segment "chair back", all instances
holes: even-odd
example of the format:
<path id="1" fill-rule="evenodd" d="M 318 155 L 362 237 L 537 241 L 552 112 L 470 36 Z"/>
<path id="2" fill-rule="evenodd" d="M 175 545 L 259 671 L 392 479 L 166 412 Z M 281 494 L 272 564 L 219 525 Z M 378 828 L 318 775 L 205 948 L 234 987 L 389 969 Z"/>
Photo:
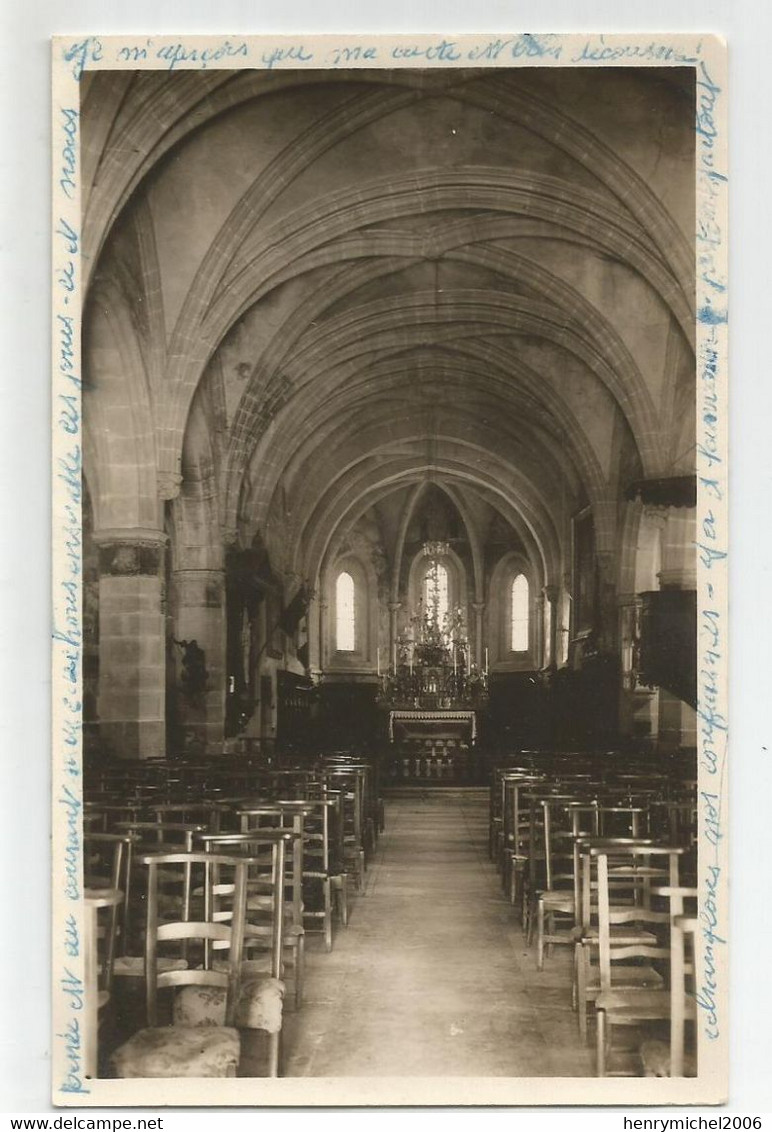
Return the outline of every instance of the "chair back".
<path id="1" fill-rule="evenodd" d="M 696 943 L 699 921 L 696 915 L 677 914 L 673 917 L 671 927 L 671 971 L 670 976 L 671 990 L 670 1031 L 670 1077 L 680 1077 L 685 1076 L 687 1001 L 693 1015 Z"/>
<path id="2" fill-rule="evenodd" d="M 110 992 L 111 966 L 107 977 L 108 966 L 106 958 L 108 943 L 100 951 L 98 918 L 100 912 L 113 913 L 121 903 L 123 893 L 114 888 L 93 889 L 86 887 L 84 891 L 84 910 L 85 914 L 83 947 L 85 983 L 83 1030 L 83 1054 L 86 1076 L 96 1078 L 98 1074 L 98 1038 L 100 1009 L 109 999 Z"/>
<path id="3" fill-rule="evenodd" d="M 651 861 L 666 861 L 671 888 L 678 888 L 678 859 L 686 850 L 682 847 L 658 844 L 630 839 L 624 845 L 623 838 L 606 841 L 600 840 L 589 844 L 589 859 L 596 862 L 600 985 L 602 992 L 612 990 L 612 963 L 640 959 L 670 959 L 669 939 L 664 943 L 647 938 L 647 928 L 670 924 L 670 912 L 655 911 L 648 902 L 625 907 L 611 904 L 609 881 L 610 876 L 609 861 L 610 857 L 619 863 L 615 875 L 627 875 L 634 879 L 641 875 L 641 861 L 644 878 L 653 868 Z M 614 925 L 628 925 L 630 931 L 614 937 L 611 930 Z"/>
<path id="4" fill-rule="evenodd" d="M 108 992 L 112 986 L 113 965 L 116 953 L 119 948 L 122 954 L 126 952 L 126 939 L 130 900 L 132 853 L 135 838 L 131 833 L 115 834 L 85 832 L 84 837 L 84 885 L 86 889 L 101 891 L 110 890 L 119 892 L 120 900 L 109 905 L 109 912 L 104 931 L 105 945 L 103 951 L 101 984 Z"/>
<path id="5" fill-rule="evenodd" d="M 291 926 L 298 928 L 303 927 L 303 897 L 302 880 L 306 811 L 304 803 L 287 803 L 274 802 L 263 805 L 239 810 L 238 816 L 242 833 L 263 833 L 267 831 L 290 831 L 295 834 L 286 860 L 284 880 L 284 890 L 289 899 Z"/>
<path id="6" fill-rule="evenodd" d="M 158 991 L 168 987 L 198 985 L 226 988 L 225 1026 L 233 1026 L 240 985 L 246 908 L 248 858 L 243 856 L 195 852 L 153 853 L 142 856 L 141 861 L 147 868 L 147 912 L 145 946 L 145 973 L 147 1024 L 152 1028 L 158 1026 Z M 212 895 L 213 869 L 227 867 L 233 870 L 234 884 L 231 914 L 227 923 L 215 919 Z M 166 912 L 172 918 L 165 918 L 161 910 L 159 876 L 161 870 L 166 874 L 177 872 L 185 895 L 177 914 Z M 176 944 L 188 960 L 185 969 L 163 970 L 159 962 L 159 953 Z M 204 915 L 195 920 L 190 918 L 190 887 L 200 876 Z M 206 945 L 217 941 L 227 948 L 228 958 L 223 970 L 211 966 L 212 949 Z"/>
<path id="7" fill-rule="evenodd" d="M 284 896 L 287 856 L 299 835 L 291 830 L 277 829 L 243 833 L 205 834 L 201 838 L 208 852 L 244 855 L 247 860 L 247 894 L 244 933 L 244 953 L 247 958 L 253 948 L 270 951 L 270 975 L 275 978 L 282 978 L 282 948 L 285 927 L 284 910 Z M 227 922 L 232 918 L 235 884 L 226 871 L 215 865 L 211 872 L 209 893 L 212 904 L 212 918 L 218 922 Z"/>
<path id="8" fill-rule="evenodd" d="M 698 888 L 665 886 L 652 889 L 652 896 L 668 900 L 670 918 L 670 1076 L 685 1076 L 686 1027 L 687 1016 L 694 1016 L 695 939 L 698 926 L 697 912 Z M 690 1008 L 687 1012 L 687 1001 Z"/>
<path id="9" fill-rule="evenodd" d="M 583 836 L 598 836 L 598 808 L 595 800 L 563 797 L 548 797 L 540 799 L 546 890 L 552 890 L 561 883 L 573 888 L 576 894 L 578 886 L 578 871 L 576 867 L 576 843 Z"/>

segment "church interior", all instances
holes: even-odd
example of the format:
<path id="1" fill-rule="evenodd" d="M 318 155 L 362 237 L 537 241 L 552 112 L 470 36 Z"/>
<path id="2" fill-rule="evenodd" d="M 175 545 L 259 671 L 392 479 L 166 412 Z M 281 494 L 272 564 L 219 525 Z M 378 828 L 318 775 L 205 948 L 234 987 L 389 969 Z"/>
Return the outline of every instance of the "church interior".
<path id="1" fill-rule="evenodd" d="M 694 244 L 694 74 L 688 68 L 533 69 L 100 71 L 82 76 L 83 394 L 84 873 L 93 981 L 86 1059 L 93 1077 L 682 1076 L 697 1072 L 692 996 L 696 854 L 696 658 Z"/>

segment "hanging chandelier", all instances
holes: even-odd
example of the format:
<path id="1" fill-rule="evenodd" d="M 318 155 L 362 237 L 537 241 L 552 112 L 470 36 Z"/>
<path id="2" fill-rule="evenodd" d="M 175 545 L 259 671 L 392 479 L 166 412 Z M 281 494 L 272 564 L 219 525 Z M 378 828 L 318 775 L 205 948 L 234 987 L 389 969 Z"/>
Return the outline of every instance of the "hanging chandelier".
<path id="1" fill-rule="evenodd" d="M 434 540 L 436 541 L 425 541 L 422 546 L 424 557 L 430 557 L 435 560 L 449 555 L 450 551 L 450 545 L 448 541 Z"/>
<path id="2" fill-rule="evenodd" d="M 478 706 L 487 698 L 487 671 L 479 671 L 472 658 L 472 651 L 467 632 L 465 610 L 461 604 L 451 604 L 447 569 L 441 560 L 450 554 L 450 545 L 446 540 L 424 541 L 422 548 L 424 559 L 430 560 L 423 573 L 419 597 L 415 606 L 409 611 L 406 627 L 396 640 L 395 656 L 390 672 L 381 675 L 381 701 L 390 706 L 408 706 L 424 708 L 445 708 Z"/>

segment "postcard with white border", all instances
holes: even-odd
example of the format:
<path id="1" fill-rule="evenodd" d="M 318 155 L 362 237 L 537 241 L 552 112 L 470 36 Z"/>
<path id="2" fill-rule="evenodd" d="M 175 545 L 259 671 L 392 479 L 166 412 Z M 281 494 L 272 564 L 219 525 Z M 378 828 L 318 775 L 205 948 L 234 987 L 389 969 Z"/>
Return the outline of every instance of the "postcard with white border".
<path id="1" fill-rule="evenodd" d="M 725 44 L 713 34 L 512 34 L 380 37 L 62 36 L 53 40 L 53 1104 L 68 1106 L 721 1104 L 728 1094 L 727 673 L 727 101 Z"/>

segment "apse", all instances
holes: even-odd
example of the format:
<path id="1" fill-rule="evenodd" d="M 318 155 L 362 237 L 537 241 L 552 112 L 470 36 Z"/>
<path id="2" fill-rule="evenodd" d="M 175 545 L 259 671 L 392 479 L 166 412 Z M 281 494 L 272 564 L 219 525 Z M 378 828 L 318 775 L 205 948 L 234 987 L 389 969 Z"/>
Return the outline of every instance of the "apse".
<path id="1" fill-rule="evenodd" d="M 93 896 L 95 977 L 111 1009 L 95 1022 L 98 1074 L 149 1076 L 201 1066 L 216 1075 L 492 1077 L 642 1075 L 663 1059 L 676 1076 L 690 1073 L 695 1029 L 681 1008 L 695 947 L 687 938 L 696 882 L 694 73 L 685 69 L 533 67 L 96 72 L 82 86 L 83 177 L 84 659 L 86 867 Z M 646 992 L 649 1015 L 624 1014 L 611 990 Z M 635 961 L 612 953 L 621 923 L 630 927 Z"/>

